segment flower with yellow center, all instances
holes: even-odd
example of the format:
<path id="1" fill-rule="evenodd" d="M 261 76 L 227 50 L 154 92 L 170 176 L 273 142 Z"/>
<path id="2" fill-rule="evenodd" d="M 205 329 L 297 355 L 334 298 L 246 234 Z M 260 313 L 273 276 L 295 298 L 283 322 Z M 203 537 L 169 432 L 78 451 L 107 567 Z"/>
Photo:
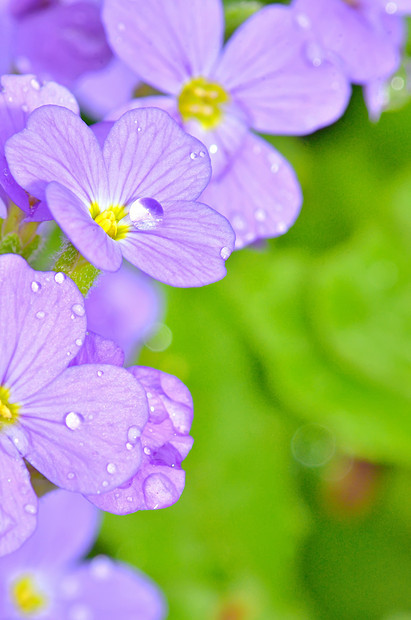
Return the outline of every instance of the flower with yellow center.
<path id="1" fill-rule="evenodd" d="M 10 393 L 8 389 L 3 386 L 0 386 L 0 431 L 5 425 L 9 425 L 15 423 L 18 417 L 19 406 L 14 403 L 10 403 Z"/>
<path id="2" fill-rule="evenodd" d="M 127 212 L 124 206 L 111 206 L 101 212 L 98 203 L 92 203 L 90 206 L 90 213 L 94 220 L 106 233 L 110 237 L 116 241 L 125 237 L 130 227 L 125 224 L 119 225 L 120 221 L 126 216 Z"/>
<path id="3" fill-rule="evenodd" d="M 39 589 L 32 576 L 30 575 L 23 575 L 13 583 L 11 592 L 13 602 L 18 612 L 25 616 L 31 616 L 45 609 L 47 605 L 47 599 L 44 594 Z"/>
<path id="4" fill-rule="evenodd" d="M 193 119 L 197 120 L 205 130 L 213 129 L 219 125 L 223 117 L 223 110 L 224 106 L 229 100 L 229 96 L 219 83 L 209 81 L 205 78 L 200 76 L 192 79 L 184 85 L 182 90 L 178 98 L 178 107 L 183 120 L 186 122 Z"/>

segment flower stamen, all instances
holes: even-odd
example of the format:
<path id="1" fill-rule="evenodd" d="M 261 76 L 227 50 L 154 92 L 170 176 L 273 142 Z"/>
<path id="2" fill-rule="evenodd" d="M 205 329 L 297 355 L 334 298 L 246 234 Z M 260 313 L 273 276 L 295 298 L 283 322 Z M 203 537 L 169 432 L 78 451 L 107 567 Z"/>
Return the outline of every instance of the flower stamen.
<path id="1" fill-rule="evenodd" d="M 185 84 L 178 98 L 178 105 L 180 113 L 184 121 L 194 119 L 198 121 L 204 129 L 213 129 L 221 122 L 223 114 L 223 105 L 229 101 L 229 95 L 220 84 L 213 82 L 209 82 L 205 77 L 198 77 Z"/>

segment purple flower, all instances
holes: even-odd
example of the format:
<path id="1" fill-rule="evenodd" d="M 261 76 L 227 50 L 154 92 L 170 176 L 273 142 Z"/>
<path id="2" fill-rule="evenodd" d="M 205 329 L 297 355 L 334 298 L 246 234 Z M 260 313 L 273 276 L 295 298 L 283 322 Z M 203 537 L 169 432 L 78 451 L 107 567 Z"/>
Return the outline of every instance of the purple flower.
<path id="1" fill-rule="evenodd" d="M 13 176 L 24 189 L 40 200 L 46 200 L 53 217 L 82 255 L 97 268 L 113 272 L 120 268 L 123 257 L 153 277 L 169 284 L 179 286 L 197 286 L 216 281 L 225 275 L 225 261 L 233 248 L 234 234 L 227 220 L 208 206 L 195 201 L 207 184 L 210 174 L 210 161 L 204 146 L 196 139 L 188 135 L 162 110 L 154 109 L 133 110 L 123 115 L 113 126 L 101 148 L 92 130 L 75 114 L 64 108 L 44 105 L 29 116 L 26 129 L 11 138 L 6 145 L 6 156 Z"/>
<path id="2" fill-rule="evenodd" d="M 89 561 L 80 560 L 89 551 L 96 536 L 99 522 L 97 510 L 80 496 L 56 489 L 40 499 L 38 527 L 32 537 L 17 551 L 0 559 L 0 618 L 14 620 L 28 618 L 41 618 L 45 620 L 113 620 L 117 618 L 123 620 L 161 620 L 166 617 L 166 605 L 159 588 L 145 575 L 132 568 L 103 556 L 98 556 Z"/>
<path id="3" fill-rule="evenodd" d="M 401 46 L 403 39 L 403 24 L 400 16 L 411 11 L 411 0 L 294 0 L 292 6 L 298 22 L 304 30 L 308 31 L 321 47 L 321 54 L 331 56 L 341 64 L 349 79 L 354 83 L 363 84 L 392 74 L 399 66 Z"/>
<path id="4" fill-rule="evenodd" d="M 8 7 L 2 9 L 1 20 L 6 20 L 7 24 L 4 28 L 8 36 L 6 52 L 9 66 L 4 67 L 5 72 L 11 71 L 12 65 L 22 73 L 34 73 L 43 79 L 53 79 L 70 87 L 84 73 L 101 69 L 106 66 L 112 57 L 101 21 L 99 3 L 92 0 L 84 0 L 71 2 L 35 0 L 12 1 Z"/>
<path id="5" fill-rule="evenodd" d="M 45 203 L 35 199 L 20 187 L 11 174 L 5 156 L 4 149 L 6 141 L 13 135 L 25 128 L 29 114 L 38 107 L 48 104 L 54 104 L 68 108 L 78 114 L 78 105 L 72 94 L 65 88 L 53 82 L 42 83 L 33 75 L 18 76 L 14 75 L 3 75 L 0 79 L 1 86 L 0 99 L 0 185 L 5 193 L 4 200 L 8 197 L 34 220 L 41 221 L 52 217 Z"/>
<path id="6" fill-rule="evenodd" d="M 2 499 L 0 513 L 0 555 L 13 551 L 32 533 L 36 525 L 37 501 L 24 460 L 57 486 L 81 493 L 97 493 L 115 488 L 130 478 L 139 468 L 142 455 L 141 444 L 135 441 L 132 451 L 127 447 L 129 428 L 143 429 L 148 417 L 146 393 L 140 383 L 126 370 L 107 364 L 90 364 L 68 368 L 69 363 L 77 354 L 84 341 L 86 326 L 84 300 L 73 282 L 60 273 L 34 271 L 19 255 L 2 255 L 0 259 L 0 323 L 3 329 L 0 360 L 0 491 Z"/>
<path id="7" fill-rule="evenodd" d="M 189 434 L 193 417 L 193 405 L 190 393 L 186 386 L 176 377 L 155 369 L 138 366 L 133 366 L 127 370 L 142 384 L 146 393 L 149 406 L 149 417 L 142 431 L 137 425 L 129 428 L 127 447 L 131 451 L 136 442 L 141 442 L 143 449 L 141 465 L 135 474 L 113 491 L 96 495 L 92 494 L 87 495 L 88 499 L 101 509 L 118 514 L 126 514 L 140 510 L 165 508 L 175 503 L 181 496 L 185 483 L 185 474 L 180 465 L 188 454 L 193 444 L 193 439 Z M 106 363 L 122 365 L 123 361 L 122 351 L 112 342 L 90 333 L 86 338 L 83 346 L 73 364 L 97 364 Z"/>
<path id="8" fill-rule="evenodd" d="M 223 8 L 220 0 L 152 0 L 105 0 L 102 13 L 109 40 L 115 52 L 149 84 L 167 93 L 168 97 L 152 97 L 133 101 L 127 108 L 154 105 L 165 109 L 192 134 L 207 145 L 213 166 L 213 179 L 204 196 L 214 207 L 228 217 L 237 234 L 236 248 L 260 238 L 283 234 L 296 219 L 301 203 L 301 192 L 291 167 L 272 147 L 264 144 L 250 132 L 250 128 L 273 134 L 305 134 L 334 121 L 341 115 L 348 101 L 349 89 L 346 78 L 328 62 L 316 63 L 305 54 L 306 35 L 293 21 L 293 13 L 286 7 L 266 7 L 248 20 L 223 48 Z M 109 118 L 116 118 L 120 112 L 115 112 Z"/>

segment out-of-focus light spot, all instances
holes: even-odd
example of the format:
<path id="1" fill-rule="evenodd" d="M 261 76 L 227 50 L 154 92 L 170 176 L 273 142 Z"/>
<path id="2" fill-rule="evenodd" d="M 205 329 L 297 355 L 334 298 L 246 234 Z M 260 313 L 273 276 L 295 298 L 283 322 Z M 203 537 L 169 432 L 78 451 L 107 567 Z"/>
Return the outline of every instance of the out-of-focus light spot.
<path id="1" fill-rule="evenodd" d="M 154 352 L 161 352 L 167 349 L 171 345 L 172 341 L 172 333 L 169 327 L 162 323 L 156 323 L 153 327 L 152 334 L 144 343 L 146 347 L 150 350 Z"/>
<path id="2" fill-rule="evenodd" d="M 291 448 L 293 456 L 298 462 L 307 467 L 319 467 L 327 463 L 333 456 L 335 452 L 335 438 L 329 429 L 319 424 L 311 423 L 298 428 L 291 441 Z"/>

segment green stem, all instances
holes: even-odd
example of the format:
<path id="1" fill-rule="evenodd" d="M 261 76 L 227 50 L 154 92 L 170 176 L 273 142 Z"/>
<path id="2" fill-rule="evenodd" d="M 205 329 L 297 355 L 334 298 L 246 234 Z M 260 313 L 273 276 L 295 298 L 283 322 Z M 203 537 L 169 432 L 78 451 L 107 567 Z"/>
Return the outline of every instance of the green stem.
<path id="1" fill-rule="evenodd" d="M 52 270 L 64 273 L 74 281 L 83 295 L 86 296 L 99 275 L 99 270 L 89 263 L 69 241 L 62 249 L 60 255 L 57 259 Z"/>

